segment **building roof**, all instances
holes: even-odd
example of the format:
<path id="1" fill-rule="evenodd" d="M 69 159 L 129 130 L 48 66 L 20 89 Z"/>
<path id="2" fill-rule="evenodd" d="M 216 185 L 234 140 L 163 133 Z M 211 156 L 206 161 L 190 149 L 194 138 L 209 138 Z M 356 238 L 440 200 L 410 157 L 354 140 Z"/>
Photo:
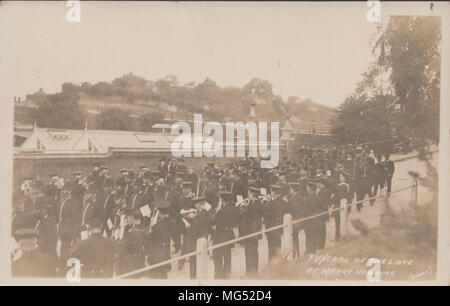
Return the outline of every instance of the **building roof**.
<path id="1" fill-rule="evenodd" d="M 27 151 L 31 150 L 50 151 L 61 151 L 72 150 L 73 146 L 81 136 L 83 134 L 83 130 L 73 130 L 55 129 L 39 128 L 35 128 L 32 132 L 31 136 L 25 140 L 23 144 L 20 146 L 20 150 Z"/>
<path id="2" fill-rule="evenodd" d="M 170 149 L 171 143 L 165 135 L 158 133 L 137 132 L 123 131 L 95 130 L 87 130 L 80 139 L 74 146 L 74 150 L 86 150 L 97 153 L 106 153 L 110 149 L 115 148 L 138 149 L 158 149 L 165 150 Z"/>
<path id="3" fill-rule="evenodd" d="M 156 123 L 158 124 L 154 124 L 152 127 L 152 128 L 157 129 L 171 129 L 171 126 L 173 125 L 161 123 Z"/>
<path id="4" fill-rule="evenodd" d="M 79 130 L 57 129 L 35 128 L 31 136 L 21 145 L 20 150 L 23 152 L 33 150 L 50 153 L 59 152 L 81 153 L 85 152 L 96 153 L 105 153 L 114 148 L 133 149 L 151 149 L 166 150 L 171 148 L 171 139 L 160 133 L 154 133 L 127 131 L 97 130 Z"/>
<path id="5" fill-rule="evenodd" d="M 87 129 L 81 130 L 60 129 L 42 128 L 34 127 L 31 136 L 26 139 L 15 152 L 17 154 L 23 153 L 34 154 L 43 154 L 47 156 L 55 155 L 102 155 L 114 151 L 139 152 L 170 152 L 172 149 L 172 143 L 181 136 L 158 132 L 121 131 L 111 130 L 91 130 Z M 196 150 L 203 147 L 202 145 L 198 146 L 197 143 L 204 143 L 210 135 L 193 135 L 191 139 L 191 150 Z M 221 145 L 225 148 L 229 144 L 220 142 L 215 145 Z M 244 146 L 255 146 L 256 144 L 244 144 Z M 180 146 L 176 145 L 175 148 Z M 240 144 L 235 145 L 240 146 Z"/>
<path id="6" fill-rule="evenodd" d="M 313 129 L 313 121 L 311 120 L 305 120 L 295 116 L 292 116 L 285 122 L 282 128 L 282 130 L 290 130 L 297 133 L 303 133 L 308 134 L 312 133 Z M 329 125 L 320 124 L 316 124 L 315 127 L 316 134 L 329 135 L 330 135 L 330 131 L 331 129 Z"/>

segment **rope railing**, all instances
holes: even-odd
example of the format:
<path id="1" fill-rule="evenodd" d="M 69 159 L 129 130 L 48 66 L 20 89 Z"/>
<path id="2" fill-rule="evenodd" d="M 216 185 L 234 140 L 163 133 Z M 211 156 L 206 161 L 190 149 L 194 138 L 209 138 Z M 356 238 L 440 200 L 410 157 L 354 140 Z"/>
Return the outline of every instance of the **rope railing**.
<path id="1" fill-rule="evenodd" d="M 210 246 L 206 248 L 206 251 L 210 251 L 229 245 L 239 242 L 270 232 L 286 227 L 287 225 L 285 223 L 265 229 L 233 239 L 228 241 Z M 197 250 L 184 255 L 183 255 L 155 264 L 133 271 L 120 275 L 113 277 L 116 278 L 124 278 L 141 273 L 184 259 L 194 256 L 198 255 L 203 252 Z M 385 198 L 389 194 L 382 194 L 377 196 L 371 197 L 352 203 L 345 205 L 345 207 L 340 207 L 332 209 L 310 216 L 301 218 L 290 222 L 292 225 L 307 221 L 316 218 L 330 214 L 330 213 L 347 209 L 349 207 L 364 203 L 364 202 L 369 201 L 380 198 Z M 418 182 L 416 180 L 415 184 L 410 185 L 390 192 L 389 195 L 395 193 L 410 189 L 418 186 Z"/>
<path id="2" fill-rule="evenodd" d="M 138 274 L 167 265 L 180 260 L 188 258 L 192 256 L 198 255 L 201 252 L 197 250 L 192 252 L 167 260 L 136 270 L 126 273 L 113 277 L 113 279 L 127 278 L 127 277 Z"/>

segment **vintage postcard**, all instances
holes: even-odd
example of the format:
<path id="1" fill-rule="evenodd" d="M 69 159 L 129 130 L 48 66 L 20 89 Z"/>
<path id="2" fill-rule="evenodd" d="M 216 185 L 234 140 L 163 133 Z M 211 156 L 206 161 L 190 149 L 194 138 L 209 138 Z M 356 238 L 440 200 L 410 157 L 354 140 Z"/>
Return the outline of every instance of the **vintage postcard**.
<path id="1" fill-rule="evenodd" d="M 449 285 L 449 202 L 450 4 L 445 2 L 383 2 L 372 0 L 356 2 L 266 2 L 0 1 L 0 53 L 2 169 L 0 284 L 37 285 L 237 285 Z M 191 299 L 187 290 L 179 299 Z M 269 298 L 262 290 L 256 298 Z"/>

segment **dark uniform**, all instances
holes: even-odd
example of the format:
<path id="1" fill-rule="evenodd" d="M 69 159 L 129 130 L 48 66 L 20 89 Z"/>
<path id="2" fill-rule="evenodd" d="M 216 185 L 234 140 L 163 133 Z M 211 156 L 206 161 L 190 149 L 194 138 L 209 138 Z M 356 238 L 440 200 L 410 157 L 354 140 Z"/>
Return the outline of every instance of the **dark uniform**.
<path id="1" fill-rule="evenodd" d="M 158 200 L 152 205 L 157 208 L 158 217 L 153 216 L 157 222 L 151 224 L 150 239 L 150 243 L 148 257 L 148 261 L 150 265 L 165 261 L 170 259 L 170 243 L 172 236 L 172 223 L 169 217 L 168 210 L 171 204 L 168 200 Z M 170 264 L 168 264 L 149 271 L 149 276 L 152 278 L 167 278 L 167 274 L 170 269 Z"/>
<path id="2" fill-rule="evenodd" d="M 57 237 L 57 223 L 53 214 L 50 215 L 48 211 L 49 210 L 53 211 L 55 207 L 52 206 L 48 207 L 42 207 L 40 213 L 40 217 L 36 226 L 35 229 L 38 235 L 38 244 L 41 250 L 45 253 L 53 257 L 56 257 Z"/>
<path id="3" fill-rule="evenodd" d="M 344 199 L 348 199 L 349 195 L 349 186 L 347 183 L 343 182 L 337 185 L 335 195 L 333 199 L 334 208 L 341 208 L 341 200 Z M 335 240 L 338 241 L 340 240 L 340 210 L 337 210 L 332 213 L 333 218 L 334 216 L 335 222 Z"/>
<path id="4" fill-rule="evenodd" d="M 313 254 L 317 249 L 317 245 L 316 230 L 318 226 L 318 222 L 319 222 L 317 218 L 313 218 L 306 221 L 305 222 L 306 249 L 306 254 Z M 305 201 L 305 212 L 307 217 L 311 216 L 317 213 L 319 205 L 319 200 L 315 192 L 316 187 L 314 183 L 308 182 L 308 187 L 309 185 L 310 190 L 307 195 Z"/>
<path id="5" fill-rule="evenodd" d="M 328 215 L 324 213 L 324 215 L 317 217 L 317 223 L 316 221 L 317 228 L 315 233 L 317 238 L 316 242 L 317 244 L 316 249 L 324 249 L 325 244 L 326 240 L 326 223 L 328 219 Z M 331 193 L 328 187 L 324 186 L 324 179 L 321 180 L 323 188 L 322 186 L 317 193 L 318 203 L 319 205 L 316 212 L 317 214 L 322 213 L 328 211 L 328 207 L 331 203 Z"/>
<path id="6" fill-rule="evenodd" d="M 240 206 L 241 222 L 239 231 L 240 237 L 261 231 L 263 213 L 264 213 L 260 200 L 256 199 L 257 200 L 248 200 L 248 204 Z M 242 241 L 245 250 L 246 272 L 247 277 L 257 276 L 258 271 L 259 254 L 258 251 L 258 240 L 262 237 L 259 235 Z M 257 199 L 258 197 L 260 190 L 259 188 L 249 187 L 249 193 L 253 193 Z"/>
<path id="7" fill-rule="evenodd" d="M 199 189 L 201 190 L 200 195 L 205 197 L 207 202 L 213 206 L 213 208 L 216 208 L 218 204 L 219 184 L 217 180 L 213 179 L 208 179 L 208 180 L 203 187 L 203 188 Z"/>
<path id="8" fill-rule="evenodd" d="M 117 274 L 120 275 L 145 267 L 145 258 L 147 253 L 147 249 L 149 242 L 149 233 L 142 228 L 134 226 L 127 229 L 122 239 L 118 243 L 117 247 L 118 251 L 117 268 Z M 135 274 L 129 277 L 132 278 L 138 278 L 142 276 L 142 274 Z"/>
<path id="9" fill-rule="evenodd" d="M 381 193 L 381 191 L 384 186 L 385 178 L 386 178 L 384 166 L 383 161 L 382 163 L 380 159 L 379 158 L 376 164 L 375 164 L 373 168 L 372 179 L 372 196 L 377 196 L 379 189 Z"/>
<path id="10" fill-rule="evenodd" d="M 264 223 L 267 229 L 275 226 L 282 225 L 283 221 L 284 214 L 288 211 L 286 204 L 281 197 L 276 197 L 278 198 L 274 198 L 267 203 L 264 208 Z M 281 240 L 282 228 L 276 230 L 268 232 L 267 233 L 268 246 L 269 260 L 275 258 L 277 254 L 281 248 Z M 281 192 L 282 187 L 278 185 L 271 185 L 272 194 L 275 189 L 278 193 Z"/>
<path id="11" fill-rule="evenodd" d="M 96 224 L 88 222 L 92 227 L 96 228 L 96 231 L 92 233 L 89 239 L 77 241 L 74 247 L 72 254 L 73 257 L 78 259 L 82 265 L 81 270 L 81 278 L 111 278 L 113 275 L 116 248 L 115 241 L 103 237 L 101 233 L 102 220 L 99 219 L 94 221 Z"/>
<path id="12" fill-rule="evenodd" d="M 386 174 L 387 193 L 387 197 L 389 197 L 390 196 L 392 180 L 394 172 L 395 172 L 395 167 L 394 162 L 389 159 L 389 154 L 386 154 L 385 157 L 386 160 L 384 162 L 383 161 Z"/>
<path id="13" fill-rule="evenodd" d="M 172 238 L 174 245 L 175 253 L 181 249 L 181 238 L 184 228 L 180 213 L 181 207 L 180 202 L 181 196 L 181 192 L 180 187 L 175 185 L 171 185 L 165 196 L 165 200 L 172 202 L 169 208 L 169 217 L 172 223 L 172 227 L 173 229 L 172 234 Z"/>
<path id="14" fill-rule="evenodd" d="M 235 200 L 236 198 L 237 197 L 235 196 L 240 195 L 244 197 L 246 196 L 248 192 L 247 189 L 248 188 L 245 180 L 243 177 L 239 177 L 238 179 L 232 181 L 231 183 L 230 190 L 234 197 Z"/>
<path id="15" fill-rule="evenodd" d="M 11 271 L 13 277 L 34 277 L 47 278 L 56 276 L 56 261 L 54 256 L 51 256 L 41 251 L 39 247 L 36 247 L 37 241 L 36 233 L 33 227 L 35 226 L 35 219 L 30 217 L 27 219 L 22 219 L 22 223 L 18 224 L 13 233 L 16 240 L 21 244 L 24 239 L 33 239 L 23 243 L 27 245 L 25 248 L 21 246 L 19 252 L 15 258 L 12 258 Z"/>
<path id="16" fill-rule="evenodd" d="M 231 240 L 235 238 L 233 230 L 239 223 L 239 211 L 234 205 L 233 194 L 230 192 L 222 192 L 218 194 L 222 204 L 219 205 L 213 220 L 213 226 L 215 226 L 212 236 L 212 240 L 214 245 Z M 215 249 L 213 253 L 213 257 L 215 269 L 215 279 L 230 278 L 231 268 L 231 251 L 233 244 L 228 245 Z"/>
<path id="17" fill-rule="evenodd" d="M 63 200 L 59 208 L 58 236 L 59 236 L 61 242 L 60 249 L 60 272 L 65 274 L 66 262 L 69 257 L 70 252 L 72 243 L 77 236 L 79 227 L 81 220 L 81 208 L 82 210 L 80 199 L 71 197 Z"/>
<path id="18" fill-rule="evenodd" d="M 361 158 L 356 161 L 355 176 L 355 184 L 357 199 L 358 202 L 362 202 L 357 204 L 357 210 L 360 211 L 363 205 L 362 201 L 367 193 L 371 198 L 371 184 L 369 178 L 369 172 L 368 165 L 365 159 Z"/>
<path id="19" fill-rule="evenodd" d="M 186 228 L 184 237 L 185 241 L 183 245 L 183 254 L 187 254 L 196 250 L 197 240 L 203 237 L 207 239 L 211 229 L 213 218 L 213 214 L 205 209 L 200 209 L 195 216 L 191 219 L 187 221 L 189 225 Z M 197 267 L 196 262 L 196 256 L 192 256 L 189 258 L 190 270 L 190 278 L 195 280 Z M 202 197 L 193 199 L 194 205 L 205 200 Z"/>
<path id="20" fill-rule="evenodd" d="M 297 220 L 306 217 L 305 204 L 305 198 L 304 183 L 288 183 L 295 191 L 295 193 L 291 193 L 286 196 L 287 206 L 287 210 L 292 216 L 293 220 Z M 294 251 L 297 256 L 299 255 L 299 241 L 298 237 L 299 233 L 304 228 L 304 224 L 303 222 L 297 223 L 293 225 L 293 245 Z"/>
<path id="21" fill-rule="evenodd" d="M 108 236 L 110 236 L 112 232 L 111 233 L 112 228 L 110 228 L 108 224 L 112 224 L 114 219 L 113 211 L 115 206 L 114 195 L 112 192 L 105 193 L 103 192 L 98 195 L 96 199 L 99 205 L 103 206 L 103 211 L 104 229 L 106 232 Z M 107 221 L 110 220 L 109 222 Z"/>

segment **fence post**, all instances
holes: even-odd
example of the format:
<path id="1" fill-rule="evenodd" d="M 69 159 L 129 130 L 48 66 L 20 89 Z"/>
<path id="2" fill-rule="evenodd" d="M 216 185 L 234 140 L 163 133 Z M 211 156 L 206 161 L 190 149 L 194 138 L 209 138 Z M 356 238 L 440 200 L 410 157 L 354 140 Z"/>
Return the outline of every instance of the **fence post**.
<path id="1" fill-rule="evenodd" d="M 291 255 L 293 260 L 293 232 L 292 215 L 288 213 L 283 215 L 283 222 L 284 226 L 283 229 L 282 250 L 283 258 L 288 259 Z"/>
<path id="2" fill-rule="evenodd" d="M 196 273 L 197 279 L 207 279 L 209 275 L 208 272 L 208 253 L 207 251 L 208 243 L 206 238 L 202 237 L 197 240 L 197 245 L 196 243 L 197 251 L 200 251 L 199 252 L 196 257 Z"/>
<path id="3" fill-rule="evenodd" d="M 339 210 L 340 216 L 340 234 L 341 238 L 346 238 L 348 235 L 348 223 L 347 219 L 348 213 L 348 200 L 345 198 L 344 198 L 340 200 L 340 212 Z"/>
<path id="4" fill-rule="evenodd" d="M 259 258 L 259 262 L 258 266 L 259 272 L 261 272 L 265 271 L 268 265 L 269 260 L 268 257 L 268 243 L 266 233 L 264 232 L 261 237 L 258 241 Z M 263 232 L 265 229 L 265 224 L 262 224 L 261 229 Z"/>
<path id="5" fill-rule="evenodd" d="M 299 243 L 298 258 L 302 258 L 304 255 L 306 251 L 306 241 L 305 230 L 303 229 L 299 231 L 299 235 L 298 240 L 299 238 Z"/>

